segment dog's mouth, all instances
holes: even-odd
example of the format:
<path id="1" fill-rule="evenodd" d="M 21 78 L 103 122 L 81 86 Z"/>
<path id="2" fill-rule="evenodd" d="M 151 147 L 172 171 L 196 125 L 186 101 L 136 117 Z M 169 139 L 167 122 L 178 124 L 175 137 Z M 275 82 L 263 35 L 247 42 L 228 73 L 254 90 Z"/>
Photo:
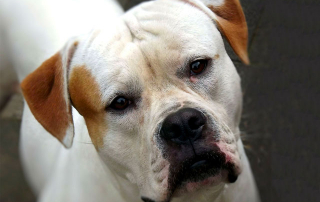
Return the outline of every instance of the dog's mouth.
<path id="1" fill-rule="evenodd" d="M 182 162 L 178 163 L 172 163 L 170 166 L 170 173 L 168 181 L 169 183 L 168 202 L 173 196 L 182 194 L 186 192 L 192 192 L 206 186 L 212 186 L 218 184 L 222 182 L 232 183 L 236 181 L 238 177 L 238 175 L 234 164 L 230 162 L 226 162 L 226 155 L 219 150 L 217 151 L 213 151 L 205 152 L 187 159 Z"/>
<path id="2" fill-rule="evenodd" d="M 205 152 L 199 155 L 196 155 L 183 161 L 179 163 L 171 163 L 170 168 L 169 167 L 170 172 L 168 180 L 168 189 L 167 198 L 164 202 L 170 202 L 172 198 L 183 194 L 187 192 L 192 192 L 204 187 L 217 185 L 223 182 L 229 183 L 233 183 L 238 179 L 238 174 L 234 164 L 230 162 L 226 162 L 226 158 L 224 153 L 220 151 L 212 151 L 208 152 Z M 153 200 L 143 197 L 142 196 L 142 200 L 146 202 L 154 202 Z"/>

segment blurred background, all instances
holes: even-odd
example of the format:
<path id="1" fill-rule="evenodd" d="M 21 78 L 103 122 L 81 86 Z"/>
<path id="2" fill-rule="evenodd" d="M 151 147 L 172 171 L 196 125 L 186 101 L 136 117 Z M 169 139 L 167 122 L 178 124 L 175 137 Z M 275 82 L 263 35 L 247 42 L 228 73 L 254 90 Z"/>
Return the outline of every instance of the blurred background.
<path id="1" fill-rule="evenodd" d="M 229 54 L 235 64 L 242 79 L 242 86 L 244 94 L 244 107 L 241 125 L 242 135 L 246 149 L 259 190 L 263 202 L 287 202 L 304 201 L 315 202 L 320 201 L 320 112 L 319 108 L 320 98 L 320 64 L 320 26 L 319 22 L 320 4 L 318 0 L 287 0 L 277 1 L 249 0 L 241 0 L 248 24 L 249 32 L 249 51 L 251 66 L 244 66 L 235 55 L 230 47 L 225 43 Z M 20 163 L 18 150 L 19 132 L 23 104 L 22 97 L 17 79 L 11 63 L 6 58 L 6 51 L 0 50 L 0 65 L 5 68 L 0 69 L 0 194 L 0 202 L 27 202 L 36 201 L 25 180 Z M 141 2 L 137 0 L 118 0 L 126 10 Z M 4 44 L 0 33 L 0 46 Z"/>

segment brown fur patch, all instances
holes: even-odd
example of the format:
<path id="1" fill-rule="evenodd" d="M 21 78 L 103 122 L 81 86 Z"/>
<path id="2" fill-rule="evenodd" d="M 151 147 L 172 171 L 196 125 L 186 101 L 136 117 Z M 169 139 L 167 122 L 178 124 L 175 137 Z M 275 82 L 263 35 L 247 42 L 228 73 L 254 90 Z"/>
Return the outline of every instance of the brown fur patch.
<path id="1" fill-rule="evenodd" d="M 103 136 L 106 132 L 106 124 L 104 119 L 105 115 L 105 107 L 101 101 L 100 89 L 99 86 L 89 70 L 84 65 L 82 66 L 74 67 L 71 73 L 69 81 L 69 90 L 71 99 L 74 106 L 78 111 L 85 119 L 88 128 L 89 134 L 91 138 L 93 143 L 97 149 L 103 145 Z"/>
<path id="2" fill-rule="evenodd" d="M 103 109 L 101 105 L 101 98 L 99 86 L 89 70 L 84 65 L 82 66 L 74 67 L 71 73 L 69 80 L 69 90 L 71 98 L 73 104 L 77 109 L 81 115 L 86 116 L 91 116 L 93 112 L 99 112 Z"/>
<path id="3" fill-rule="evenodd" d="M 44 128 L 54 136 L 61 142 L 62 142 L 65 136 L 67 129 L 72 123 L 71 107 L 67 107 L 68 100 L 64 97 L 64 78 L 62 66 L 61 57 L 59 53 L 58 53 L 53 56 L 47 60 L 37 69 L 32 73 L 27 76 L 21 84 L 22 91 L 25 98 L 29 106 L 31 111 L 37 120 L 41 123 Z"/>
<path id="4" fill-rule="evenodd" d="M 248 36 L 248 32 L 246 20 L 241 6 L 239 0 L 225 0 L 225 3 L 221 6 L 217 6 L 207 5 L 209 9 L 210 9 L 216 14 L 217 18 L 217 23 L 220 30 L 227 39 L 231 46 L 242 61 L 246 64 L 250 63 L 248 56 L 247 47 Z"/>
<path id="5" fill-rule="evenodd" d="M 85 119 L 89 134 L 94 145 L 97 151 L 99 148 L 103 147 L 103 137 L 106 133 L 107 129 L 106 123 L 103 116 L 100 113 L 95 119 L 89 118 L 84 117 Z"/>

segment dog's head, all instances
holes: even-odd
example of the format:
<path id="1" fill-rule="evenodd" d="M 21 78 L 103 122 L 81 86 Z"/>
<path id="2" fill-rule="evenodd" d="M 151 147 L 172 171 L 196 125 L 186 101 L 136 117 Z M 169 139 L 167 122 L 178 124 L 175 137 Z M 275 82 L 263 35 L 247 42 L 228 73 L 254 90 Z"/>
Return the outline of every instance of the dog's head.
<path id="1" fill-rule="evenodd" d="M 222 32 L 244 64 L 249 63 L 247 52 L 247 28 L 244 16 L 238 0 L 221 0 L 214 1 L 206 0 L 160 0 L 158 1 L 145 3 L 129 11 L 111 27 L 94 31 L 86 36 L 71 40 L 64 49 L 46 61 L 23 81 L 22 87 L 25 98 L 36 119 L 53 135 L 67 147 L 71 147 L 74 133 L 71 110 L 72 106 L 84 117 L 92 142 L 104 161 L 120 175 L 138 186 L 144 201 L 169 201 L 172 197 L 190 193 L 205 187 L 215 187 L 218 191 L 224 183 L 233 183 L 241 172 L 240 158 L 237 146 L 242 100 L 239 75 L 225 50 L 221 34 Z"/>

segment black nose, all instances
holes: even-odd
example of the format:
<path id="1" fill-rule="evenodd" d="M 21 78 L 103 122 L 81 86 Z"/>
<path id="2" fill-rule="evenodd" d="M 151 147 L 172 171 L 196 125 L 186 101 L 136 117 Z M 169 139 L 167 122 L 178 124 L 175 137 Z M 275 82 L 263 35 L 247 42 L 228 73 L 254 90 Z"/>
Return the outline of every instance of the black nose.
<path id="1" fill-rule="evenodd" d="M 206 119 L 202 112 L 195 109 L 189 108 L 184 108 L 168 116 L 164 121 L 161 130 L 160 134 L 161 138 L 167 140 L 172 141 L 178 144 L 188 144 L 192 141 L 194 141 L 201 136 L 203 127 L 206 122 Z"/>

